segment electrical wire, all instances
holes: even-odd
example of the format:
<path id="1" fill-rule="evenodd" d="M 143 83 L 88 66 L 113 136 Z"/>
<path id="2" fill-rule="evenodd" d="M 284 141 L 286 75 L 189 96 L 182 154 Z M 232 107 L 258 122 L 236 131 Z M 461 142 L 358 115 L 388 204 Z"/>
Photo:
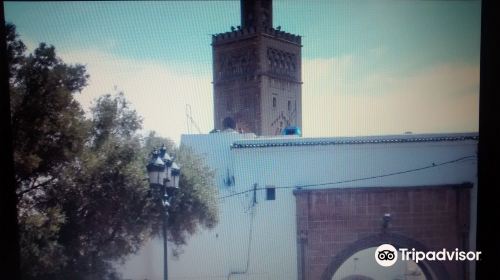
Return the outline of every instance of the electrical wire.
<path id="1" fill-rule="evenodd" d="M 305 188 L 320 186 L 331 185 L 360 181 L 380 178 L 415 172 L 427 169 L 434 168 L 463 161 L 470 159 L 477 158 L 476 155 L 462 157 L 452 160 L 436 164 L 434 162 L 427 166 L 401 171 L 372 176 L 353 179 L 330 182 L 311 184 L 302 185 L 286 186 L 276 187 L 276 189 Z M 252 188 L 247 190 L 220 197 L 218 198 L 221 200 L 250 192 L 255 190 Z M 256 190 L 263 190 L 266 188 L 257 188 Z"/>
<path id="2" fill-rule="evenodd" d="M 230 272 L 227 276 L 227 280 L 229 280 L 230 279 L 232 275 L 240 275 L 247 274 L 249 268 L 251 253 L 251 249 L 253 233 L 253 228 L 255 213 L 256 209 L 255 206 L 255 202 L 253 202 L 253 203 L 250 210 L 250 224 L 249 235 L 248 244 L 247 257 L 245 270 L 241 271 L 234 271 Z"/>

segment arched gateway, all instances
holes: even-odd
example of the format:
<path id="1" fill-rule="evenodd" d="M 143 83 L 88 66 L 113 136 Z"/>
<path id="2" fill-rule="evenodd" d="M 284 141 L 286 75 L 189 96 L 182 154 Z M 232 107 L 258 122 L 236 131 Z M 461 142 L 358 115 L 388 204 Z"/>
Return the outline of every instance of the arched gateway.
<path id="1" fill-rule="evenodd" d="M 321 277 L 322 280 L 331 280 L 335 273 L 348 258 L 357 252 L 372 247 L 376 247 L 382 244 L 392 244 L 396 249 L 403 248 L 414 248 L 420 251 L 428 251 L 428 248 L 419 242 L 410 238 L 398 234 L 388 233 L 380 233 L 355 241 L 333 257 L 331 261 L 323 273 Z M 425 276 L 426 280 L 449 280 L 450 276 L 442 263 L 438 262 L 427 262 L 423 261 L 418 264 Z"/>
<path id="2" fill-rule="evenodd" d="M 451 185 L 404 187 L 384 187 L 338 188 L 311 190 L 295 190 L 297 211 L 298 275 L 300 280 L 319 279 L 330 280 L 341 265 L 351 256 L 361 250 L 387 243 L 397 248 L 406 248 L 424 251 L 447 249 L 451 251 L 456 249 L 469 250 L 469 236 L 470 194 L 471 183 Z M 468 271 L 468 262 L 450 261 L 423 262 L 417 263 L 427 280 L 467 279 Z"/>

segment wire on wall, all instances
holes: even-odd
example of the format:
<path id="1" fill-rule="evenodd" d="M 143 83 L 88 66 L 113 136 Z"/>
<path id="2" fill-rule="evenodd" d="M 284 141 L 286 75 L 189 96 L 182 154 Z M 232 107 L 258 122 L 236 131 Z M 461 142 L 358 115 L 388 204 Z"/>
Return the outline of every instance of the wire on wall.
<path id="1" fill-rule="evenodd" d="M 433 162 L 429 165 L 423 167 L 411 169 L 378 175 L 366 177 L 344 180 L 332 182 L 328 182 L 322 183 L 301 185 L 287 186 L 276 187 L 276 189 L 286 189 L 295 188 L 299 189 L 319 186 L 332 185 L 360 181 L 380 178 L 398 175 L 415 172 L 419 171 L 438 167 L 455 163 L 466 161 L 477 158 L 476 154 L 471 156 L 467 156 L 444 162 L 437 164 Z M 263 190 L 266 188 L 252 188 L 244 191 L 238 192 L 224 196 L 218 198 L 221 200 L 250 192 L 258 190 Z"/>
<path id="2" fill-rule="evenodd" d="M 257 190 L 257 184 L 254 184 L 254 189 L 253 187 L 254 192 L 254 196 L 250 210 L 250 226 L 248 244 L 247 256 L 245 269 L 242 271 L 233 271 L 228 274 L 227 279 L 228 280 L 229 280 L 232 275 L 240 275 L 245 274 L 248 272 L 250 261 L 251 252 L 251 248 L 253 232 L 253 224 L 255 215 L 256 207 L 255 208 L 256 202 L 256 195 L 255 190 Z"/>

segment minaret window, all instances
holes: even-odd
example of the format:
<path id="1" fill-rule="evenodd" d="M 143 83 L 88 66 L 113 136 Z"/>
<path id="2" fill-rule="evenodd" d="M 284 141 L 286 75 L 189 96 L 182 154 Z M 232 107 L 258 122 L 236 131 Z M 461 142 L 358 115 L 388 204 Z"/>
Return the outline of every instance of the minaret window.
<path id="1" fill-rule="evenodd" d="M 233 105 L 232 98 L 230 97 L 228 97 L 226 101 L 226 110 L 228 111 L 232 111 L 233 109 Z"/>
<path id="2" fill-rule="evenodd" d="M 272 104 L 274 109 L 275 108 L 277 107 L 277 102 L 276 97 L 273 97 Z"/>
<path id="3" fill-rule="evenodd" d="M 291 102 L 292 101 L 288 100 L 288 111 L 291 111 Z"/>

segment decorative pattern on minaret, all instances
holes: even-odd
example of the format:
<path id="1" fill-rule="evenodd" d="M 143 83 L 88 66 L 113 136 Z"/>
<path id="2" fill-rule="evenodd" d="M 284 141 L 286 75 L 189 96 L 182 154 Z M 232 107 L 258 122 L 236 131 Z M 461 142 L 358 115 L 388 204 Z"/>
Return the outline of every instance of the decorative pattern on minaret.
<path id="1" fill-rule="evenodd" d="M 214 111 L 214 124 L 216 129 L 224 130 L 224 120 L 230 120 L 235 123 L 235 131 L 253 132 L 258 135 L 277 135 L 287 126 L 292 125 L 301 127 L 301 37 L 281 30 L 281 26 L 273 29 L 272 0 L 241 0 L 241 25 L 237 27 L 231 27 L 229 32 L 212 35 L 213 61 Z"/>

